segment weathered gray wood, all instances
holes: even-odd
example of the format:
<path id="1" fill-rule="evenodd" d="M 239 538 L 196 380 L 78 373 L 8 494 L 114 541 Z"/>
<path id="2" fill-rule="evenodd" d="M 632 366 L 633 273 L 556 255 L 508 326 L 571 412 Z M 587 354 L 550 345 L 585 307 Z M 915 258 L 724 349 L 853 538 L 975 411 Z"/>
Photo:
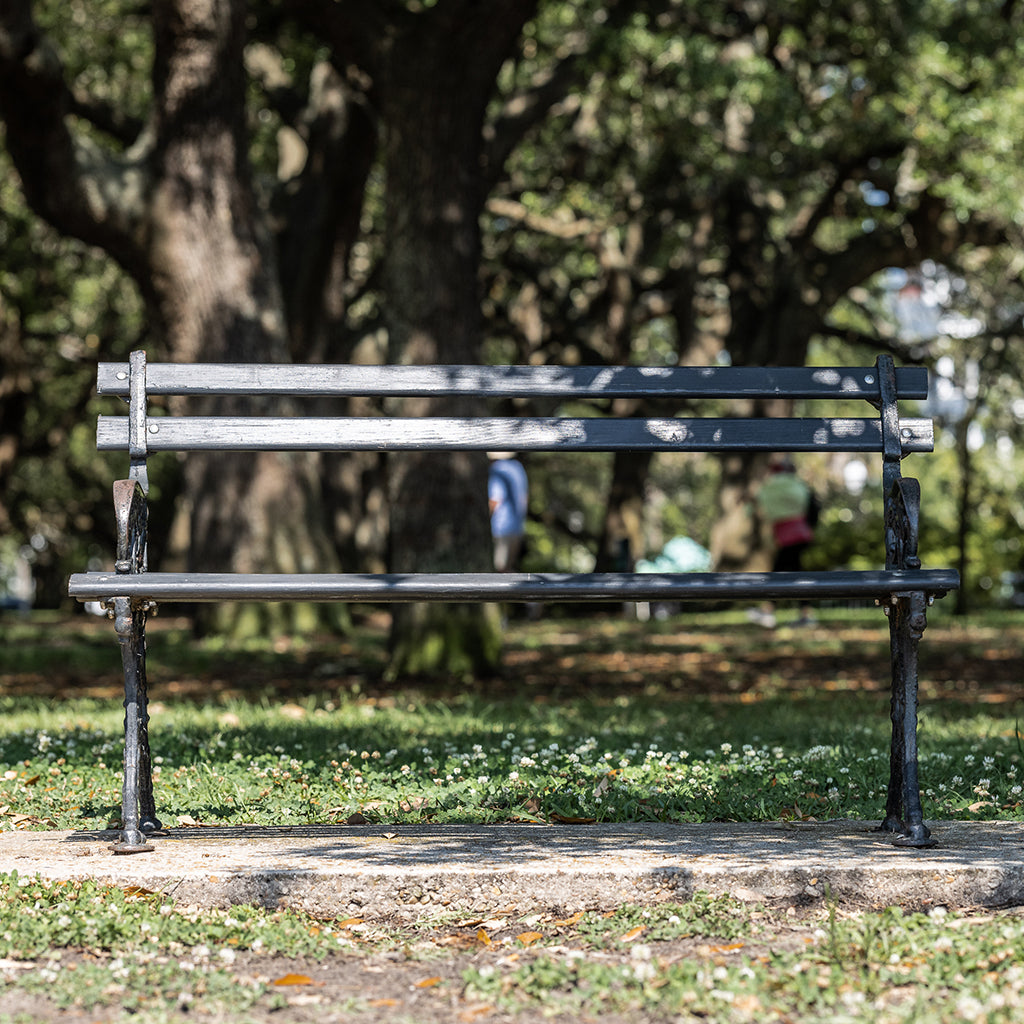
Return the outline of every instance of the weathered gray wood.
<path id="1" fill-rule="evenodd" d="M 958 586 L 958 573 L 949 569 L 931 570 L 880 570 L 780 573 L 691 573 L 669 574 L 616 573 L 587 574 L 485 573 L 410 574 L 270 574 L 148 573 L 132 575 L 98 572 L 71 575 L 68 593 L 81 601 L 123 597 L 170 602 L 248 601 L 353 601 L 370 603 L 512 601 L 564 601 L 591 600 L 616 601 L 806 599 L 850 597 L 883 599 L 893 594 L 913 590 L 938 596 Z"/>
<path id="2" fill-rule="evenodd" d="M 612 451 L 673 451 L 696 452 L 761 451 L 811 452 L 818 450 L 853 452 L 881 452 L 882 436 L 879 419 L 829 418 L 783 419 L 499 418 L 318 418 L 150 417 L 147 426 L 148 451 L 250 450 L 385 451 L 414 450 Z M 904 453 L 932 451 L 933 444 L 932 422 L 925 419 L 901 419 L 900 434 Z M 100 416 L 96 441 L 99 450 L 125 450 L 129 442 L 127 417 Z"/>
<path id="3" fill-rule="evenodd" d="M 149 395 L 272 394 L 307 396 L 441 396 L 455 394 L 500 397 L 542 397 L 757 398 L 856 399 L 879 400 L 877 368 L 753 367 L 663 367 L 445 366 L 278 365 L 264 364 L 185 364 L 149 363 L 146 369 L 146 389 Z M 98 370 L 98 394 L 128 396 L 128 363 L 100 363 Z M 903 367 L 895 372 L 900 399 L 925 399 L 928 393 L 928 371 L 921 367 Z"/>

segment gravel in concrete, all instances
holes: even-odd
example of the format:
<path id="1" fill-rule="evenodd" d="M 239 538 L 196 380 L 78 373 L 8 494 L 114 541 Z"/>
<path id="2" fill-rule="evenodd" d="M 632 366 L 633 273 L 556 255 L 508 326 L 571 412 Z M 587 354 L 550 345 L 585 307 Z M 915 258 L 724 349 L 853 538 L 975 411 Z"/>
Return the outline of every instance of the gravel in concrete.
<path id="1" fill-rule="evenodd" d="M 827 822 L 769 823 L 581 825 L 257 827 L 174 828 L 151 839 L 152 852 L 121 856 L 111 852 L 114 832 L 0 832 L 0 871 L 60 879 L 86 879 L 167 892 L 185 905 L 220 906 L 242 903 L 300 908 L 323 916 L 419 916 L 442 911 L 514 907 L 519 910 L 611 908 L 623 902 L 687 898 L 696 891 L 731 893 L 744 900 L 801 903 L 829 898 L 846 905 L 965 908 L 1024 905 L 1024 823 L 940 822 L 931 825 L 938 846 L 921 850 L 897 847 L 869 821 L 842 820 Z"/>

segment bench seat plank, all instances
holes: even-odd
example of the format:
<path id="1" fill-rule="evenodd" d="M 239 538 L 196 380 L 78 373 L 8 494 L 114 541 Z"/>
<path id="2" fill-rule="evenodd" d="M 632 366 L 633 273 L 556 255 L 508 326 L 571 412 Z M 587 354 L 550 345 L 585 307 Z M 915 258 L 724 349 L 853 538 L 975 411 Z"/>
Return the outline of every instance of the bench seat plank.
<path id="1" fill-rule="evenodd" d="M 414 397 L 464 395 L 495 397 L 539 397 L 730 398 L 879 399 L 877 367 L 626 367 L 495 366 L 404 366 L 241 364 L 198 364 L 148 363 L 146 369 L 146 390 L 149 395 L 224 395 L 363 396 Z M 128 397 L 129 363 L 100 363 L 98 370 L 98 394 Z M 926 399 L 928 394 L 928 373 L 925 367 L 902 367 L 895 370 L 898 395 L 904 399 Z"/>
<path id="2" fill-rule="evenodd" d="M 775 418 L 771 419 L 721 418 L 536 418 L 250 417 L 148 417 L 145 442 L 149 452 L 217 450 L 295 451 L 510 450 L 521 451 L 682 451 L 686 452 L 779 451 L 883 452 L 882 423 L 876 418 Z M 930 419 L 909 418 L 898 421 L 903 452 L 927 452 L 933 450 L 933 427 Z M 96 444 L 99 450 L 129 450 L 129 418 L 99 416 Z"/>
<path id="3" fill-rule="evenodd" d="M 629 573 L 558 574 L 554 573 L 267 574 L 193 573 L 163 573 L 119 574 L 106 572 L 72 574 L 68 593 L 81 601 L 125 597 L 170 602 L 193 602 L 267 600 L 343 601 L 394 603 L 422 601 L 436 602 L 605 600 L 610 601 L 721 600 L 840 598 L 886 598 L 893 594 L 914 590 L 938 596 L 957 588 L 959 580 L 955 569 L 927 570 L 862 570 L 785 573 L 725 572 L 663 574 Z"/>

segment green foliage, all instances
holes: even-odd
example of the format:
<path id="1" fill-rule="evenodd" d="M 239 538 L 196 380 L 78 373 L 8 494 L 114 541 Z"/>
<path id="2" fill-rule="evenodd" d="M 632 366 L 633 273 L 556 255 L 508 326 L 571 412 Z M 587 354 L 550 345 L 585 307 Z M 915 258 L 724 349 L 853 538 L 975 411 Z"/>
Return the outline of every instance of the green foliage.
<path id="1" fill-rule="evenodd" d="M 943 197 L 952 207 L 942 223 L 997 222 L 1007 232 L 1005 245 L 927 242 L 972 280 L 987 321 L 1012 324 L 1005 360 L 983 364 L 991 384 L 982 418 L 988 442 L 1020 440 L 1019 373 L 1014 352 L 1020 276 L 1012 253 L 1020 218 L 1021 36 L 1010 9 L 975 3 L 794 0 L 724 13 L 720 4 L 623 4 L 542 2 L 496 82 L 485 137 L 496 138 L 550 77 L 565 74 L 564 93 L 517 140 L 501 167 L 487 167 L 492 201 L 483 218 L 484 358 L 499 361 L 677 363 L 714 361 L 726 339 L 734 359 L 801 358 L 809 334 L 855 329 L 888 346 L 881 303 L 861 302 L 871 259 L 906 260 L 905 244 L 924 244 L 909 222 L 922 195 Z M 0 287 L 3 375 L 27 395 L 0 521 L 22 543 L 37 535 L 45 546 L 36 557 L 41 605 L 60 603 L 65 573 L 112 551 L 108 483 L 117 467 L 91 450 L 92 368 L 96 358 L 119 358 L 149 336 L 140 298 L 120 268 L 97 252 L 59 238 L 26 210 L 5 154 L 0 161 Z M 78 104 L 71 125 L 121 155 L 152 113 L 150 10 L 121 0 L 36 0 L 34 15 L 52 39 Z M 250 166 L 274 227 L 314 239 L 322 224 L 283 224 L 300 181 L 279 179 L 279 163 L 289 138 L 301 148 L 310 142 L 314 68 L 329 61 L 352 67 L 351 89 L 366 86 L 356 64 L 272 5 L 254 5 L 250 20 L 249 87 Z M 540 569 L 585 566 L 592 560 L 606 501 L 609 473 L 598 460 L 584 469 L 544 456 L 531 465 L 535 493 L 529 565 Z M 971 599 L 992 600 L 1005 567 L 1016 568 L 1020 542 L 1013 488 L 1017 456 L 977 459 L 967 551 Z M 330 330 L 338 351 L 381 351 L 379 269 L 387 192 L 378 167 L 352 214 L 362 224 L 344 286 L 341 321 Z M 652 471 L 647 555 L 679 533 L 707 544 L 716 511 L 717 466 L 711 461 L 658 458 Z M 875 564 L 879 504 L 873 479 L 864 495 L 851 498 L 829 467 L 807 460 L 824 492 L 825 512 L 814 560 L 829 565 Z M 953 504 L 963 463 L 943 443 L 927 473 L 923 552 L 929 564 L 957 557 Z M 944 339 L 908 355 L 929 359 L 968 350 L 962 339 Z M 157 520 L 166 524 L 178 480 L 162 471 Z M 436 5 L 410 2 L 390 13 L 417 17 Z M 835 348 L 837 362 L 850 362 L 851 344 Z M 749 300 L 757 315 L 747 322 L 739 314 Z"/>
<path id="2" fill-rule="evenodd" d="M 0 435 L 9 435 L 11 461 L 0 500 L 0 525 L 23 545 L 32 544 L 38 604 L 50 607 L 62 601 L 67 564 L 83 565 L 100 553 L 112 559 L 110 481 L 123 473 L 124 467 L 96 452 L 94 423 L 102 404 L 91 397 L 95 384 L 95 363 L 102 349 L 105 358 L 124 356 L 142 331 L 142 307 L 137 293 L 110 259 L 73 241 L 62 239 L 26 211 L 7 157 L 0 152 L 0 347 L 0 369 L 5 385 L 4 410 L 0 410 Z"/>

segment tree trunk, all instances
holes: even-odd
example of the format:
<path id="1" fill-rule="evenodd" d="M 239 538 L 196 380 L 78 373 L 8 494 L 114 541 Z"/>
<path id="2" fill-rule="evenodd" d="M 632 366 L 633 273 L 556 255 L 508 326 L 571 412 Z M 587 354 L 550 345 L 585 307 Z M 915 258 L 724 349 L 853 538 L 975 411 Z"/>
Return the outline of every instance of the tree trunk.
<path id="1" fill-rule="evenodd" d="M 390 362 L 425 364 L 479 362 L 483 331 L 479 292 L 480 218 L 485 197 L 482 158 L 484 113 L 499 66 L 519 31 L 531 5 L 514 0 L 498 4 L 441 5 L 410 20 L 391 46 L 382 98 L 386 130 L 385 159 L 387 197 L 386 246 L 383 270 Z M 487 497 L 487 461 L 483 453 L 405 453 L 389 458 L 390 558 L 392 572 L 491 568 L 491 546 Z M 391 676 L 409 673 L 486 674 L 498 667 L 500 638 L 496 608 L 477 605 L 448 606 L 398 605 L 393 619 Z M 406 400 L 402 413 L 413 416 L 458 415 L 482 411 L 479 400 Z"/>
<path id="2" fill-rule="evenodd" d="M 0 10 L 0 108 L 5 120 L 7 142 L 33 209 L 60 230 L 106 250 L 134 277 L 151 313 L 152 332 L 174 361 L 288 361 L 285 318 L 272 241 L 250 180 L 243 53 L 248 5 L 242 0 L 158 0 L 151 6 L 154 41 L 153 104 L 147 129 L 127 152 L 103 149 L 96 136 L 75 136 L 72 101 L 59 59 L 32 19 L 30 0 L 13 0 Z M 179 557 L 193 569 L 286 570 L 330 567 L 335 561 L 318 509 L 315 464 L 309 457 L 194 455 L 186 460 L 186 490 L 178 523 Z M 247 628 L 294 627 L 295 621 L 280 608 L 246 606 Z M 238 629 L 244 620 L 241 607 L 217 612 L 205 607 L 218 622 Z M 301 613 L 311 625 L 309 608 Z"/>
<path id="3" fill-rule="evenodd" d="M 646 556 L 643 523 L 646 484 L 653 452 L 616 452 L 613 459 L 612 476 L 595 567 L 597 572 L 630 570 L 637 559 Z"/>
<path id="4" fill-rule="evenodd" d="M 155 305 L 171 357 L 178 361 L 233 362 L 289 362 L 283 302 L 272 241 L 256 201 L 249 172 L 244 64 L 246 4 L 237 0 L 163 0 L 154 5 L 155 142 L 152 159 L 154 183 L 148 209 L 149 258 Z M 232 453 L 194 453 L 187 458 L 185 509 L 189 522 L 186 565 L 192 571 L 316 571 L 332 566 L 335 560 L 322 519 L 316 456 L 266 453 L 243 459 Z M 239 635 L 314 628 L 319 615 L 306 605 L 204 605 L 199 620 L 200 628 L 224 630 Z M 199 415 L 213 412 L 210 402 L 197 399 L 191 407 Z M 232 402 L 215 406 L 219 415 L 237 413 Z M 266 413 L 281 407 L 268 402 Z"/>
<path id="5" fill-rule="evenodd" d="M 961 419 L 955 425 L 956 449 L 959 479 L 957 485 L 957 567 L 960 574 L 961 584 L 956 593 L 954 612 L 958 617 L 966 616 L 970 610 L 970 603 L 968 582 L 971 568 L 968 551 L 972 517 L 975 513 L 973 502 L 975 497 L 974 478 L 975 474 L 974 461 L 970 443 L 970 430 L 977 412 L 977 401 L 970 401 Z"/>
<path id="6" fill-rule="evenodd" d="M 462 129 L 457 89 L 441 97 L 435 89 L 413 101 L 412 92 L 391 111 L 386 159 L 389 206 L 384 274 L 391 361 L 421 364 L 477 362 L 482 331 L 476 281 L 479 262 L 477 223 L 480 201 L 473 171 L 478 155 L 473 134 Z M 484 569 L 491 567 L 486 458 L 482 453 L 403 453 L 389 457 L 390 558 L 392 572 Z M 494 670 L 499 652 L 494 617 L 479 606 L 404 605 L 395 609 L 391 674 L 437 672 L 463 674 Z M 421 399 L 405 401 L 403 413 L 411 416 L 458 415 L 481 411 L 479 402 Z"/>

